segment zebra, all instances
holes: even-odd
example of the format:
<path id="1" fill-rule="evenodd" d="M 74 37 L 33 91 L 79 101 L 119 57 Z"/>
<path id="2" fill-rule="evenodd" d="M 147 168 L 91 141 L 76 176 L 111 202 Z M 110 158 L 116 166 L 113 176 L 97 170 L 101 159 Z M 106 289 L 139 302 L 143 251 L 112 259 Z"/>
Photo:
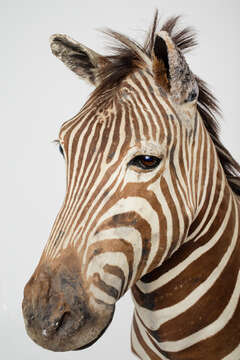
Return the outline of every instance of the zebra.
<path id="1" fill-rule="evenodd" d="M 131 339 L 131 349 L 141 360 L 185 360 L 189 359 L 240 360 L 240 224 L 240 167 L 220 140 L 216 117 L 219 112 L 217 102 L 205 83 L 191 71 L 185 59 L 185 53 L 197 44 L 192 28 L 177 29 L 179 17 L 171 17 L 159 28 L 157 11 L 144 45 L 140 45 L 122 34 L 109 30 L 105 32 L 117 42 L 113 54 L 104 57 L 66 35 L 56 34 L 51 37 L 52 53 L 81 78 L 94 85 L 95 89 L 79 113 L 61 126 L 58 143 L 66 164 L 67 180 L 66 195 L 38 265 L 24 289 L 23 312 L 27 333 L 36 343 L 49 350 L 58 351 L 80 350 L 89 346 L 99 339 L 111 322 L 117 300 L 131 288 L 134 305 Z"/>

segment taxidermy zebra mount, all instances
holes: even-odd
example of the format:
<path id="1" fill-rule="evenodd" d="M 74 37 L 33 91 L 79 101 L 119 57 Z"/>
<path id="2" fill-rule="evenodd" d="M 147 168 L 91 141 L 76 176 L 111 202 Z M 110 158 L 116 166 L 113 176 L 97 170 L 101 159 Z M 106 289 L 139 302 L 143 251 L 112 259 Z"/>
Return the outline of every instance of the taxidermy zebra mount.
<path id="1" fill-rule="evenodd" d="M 89 99 L 77 115 L 62 125 L 59 135 L 59 148 L 65 159 L 67 172 L 66 196 L 38 265 L 24 290 L 23 311 L 27 333 L 38 344 L 47 349 L 58 351 L 82 349 L 92 344 L 101 336 L 112 320 L 116 302 L 131 288 L 135 307 L 131 335 L 132 351 L 142 360 L 170 359 L 179 360 L 193 359 L 240 360 L 240 226 L 240 188 L 239 165 L 220 142 L 214 115 L 218 110 L 215 100 L 202 80 L 193 74 L 186 62 L 184 53 L 196 44 L 191 29 L 176 30 L 177 18 L 171 18 L 157 31 L 157 13 L 152 28 L 143 47 L 117 32 L 108 32 L 119 44 L 112 56 L 102 56 L 64 35 L 54 35 L 51 39 L 51 51 L 75 73 L 96 87 Z"/>

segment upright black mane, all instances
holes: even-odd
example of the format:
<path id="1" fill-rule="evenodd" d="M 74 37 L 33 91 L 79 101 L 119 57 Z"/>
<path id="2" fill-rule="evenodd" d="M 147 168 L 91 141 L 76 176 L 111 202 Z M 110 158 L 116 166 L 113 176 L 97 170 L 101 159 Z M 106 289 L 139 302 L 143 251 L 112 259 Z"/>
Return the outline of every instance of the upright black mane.
<path id="1" fill-rule="evenodd" d="M 130 39 L 124 35 L 111 30 L 104 31 L 104 33 L 110 36 L 117 41 L 117 46 L 113 46 L 114 54 L 107 57 L 109 61 L 100 75 L 102 79 L 101 83 L 96 89 L 93 94 L 97 98 L 106 98 L 107 93 L 111 94 L 112 90 L 116 88 L 121 82 L 125 78 L 135 70 L 140 68 L 144 68 L 146 57 L 151 59 L 155 37 L 157 32 L 162 30 L 167 31 L 178 48 L 185 52 L 190 50 L 197 45 L 194 31 L 189 27 L 178 30 L 177 26 L 180 16 L 169 18 L 160 28 L 158 25 L 158 13 L 156 10 L 153 23 L 143 46 Z M 199 88 L 198 109 L 204 124 L 214 144 L 221 164 L 224 170 L 226 177 L 231 188 L 236 195 L 240 196 L 240 166 L 221 142 L 219 136 L 219 126 L 216 117 L 220 112 L 215 96 L 209 90 L 205 82 L 196 76 Z"/>

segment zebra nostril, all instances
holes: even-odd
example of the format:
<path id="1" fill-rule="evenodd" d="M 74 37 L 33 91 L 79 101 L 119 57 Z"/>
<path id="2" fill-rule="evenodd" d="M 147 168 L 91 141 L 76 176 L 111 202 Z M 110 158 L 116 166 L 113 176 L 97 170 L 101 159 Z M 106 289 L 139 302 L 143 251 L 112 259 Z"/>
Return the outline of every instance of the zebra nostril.
<path id="1" fill-rule="evenodd" d="M 69 323 L 68 319 L 69 320 L 71 316 L 71 313 L 69 312 L 64 312 L 61 317 L 54 321 L 49 325 L 43 328 L 42 332 L 42 336 L 45 338 L 50 337 L 56 334 L 60 331 L 65 331 L 70 327 L 72 323 L 71 320 Z M 67 324 L 70 323 L 69 325 Z"/>
<path id="2" fill-rule="evenodd" d="M 56 321 L 54 325 L 55 325 L 55 330 L 56 332 L 60 330 L 62 328 L 66 327 L 67 323 L 68 323 L 68 319 L 70 319 L 71 315 L 72 314 L 68 311 L 66 312 L 64 312 L 60 318 Z"/>

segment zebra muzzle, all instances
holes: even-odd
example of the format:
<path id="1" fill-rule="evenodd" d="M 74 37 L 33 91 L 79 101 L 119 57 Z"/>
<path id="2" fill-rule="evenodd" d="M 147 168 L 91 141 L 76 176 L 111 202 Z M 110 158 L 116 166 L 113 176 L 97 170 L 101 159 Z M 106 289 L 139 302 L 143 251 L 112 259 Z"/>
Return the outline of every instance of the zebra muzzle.
<path id="1" fill-rule="evenodd" d="M 26 330 L 31 339 L 39 345 L 47 349 L 54 351 L 65 351 L 81 349 L 91 345 L 99 338 L 111 322 L 114 311 L 114 306 L 103 308 L 99 312 L 90 305 L 91 300 L 82 286 L 78 260 L 68 256 L 64 261 L 60 261 L 54 267 L 45 263 L 40 264 L 27 284 L 24 291 L 24 298 L 22 306 Z"/>

